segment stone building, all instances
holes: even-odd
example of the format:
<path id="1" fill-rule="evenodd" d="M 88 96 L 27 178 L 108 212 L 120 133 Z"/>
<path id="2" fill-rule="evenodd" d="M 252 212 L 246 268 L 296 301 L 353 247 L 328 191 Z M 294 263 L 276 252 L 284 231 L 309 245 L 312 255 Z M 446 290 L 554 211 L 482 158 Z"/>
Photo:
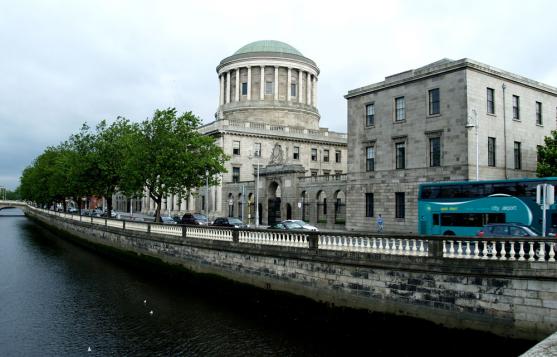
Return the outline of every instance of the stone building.
<path id="1" fill-rule="evenodd" d="M 227 173 L 221 176 L 219 186 L 200 188 L 196 194 L 189 198 L 169 197 L 163 204 L 163 211 L 175 214 L 191 211 L 207 213 L 212 218 L 219 216 L 243 217 L 244 221 L 254 224 L 256 215 L 255 206 L 259 207 L 259 223 L 269 224 L 277 220 L 293 218 L 302 218 L 325 227 L 344 226 L 345 218 L 345 196 L 343 186 L 346 178 L 347 154 L 346 134 L 333 132 L 319 126 L 320 116 L 317 107 L 317 88 L 319 69 L 315 63 L 288 44 L 276 41 L 257 41 L 242 47 L 232 55 L 223 59 L 217 67 L 219 83 L 219 106 L 215 116 L 216 120 L 201 127 L 200 132 L 214 137 L 217 142 L 231 158 L 226 164 Z M 143 204 L 144 212 L 154 211 L 153 202 L 145 197 Z M 259 180 L 259 190 L 255 187 Z"/>
<path id="2" fill-rule="evenodd" d="M 386 231 L 417 232 L 417 189 L 420 182 L 459 180 L 519 178 L 535 176 L 537 148 L 556 126 L 557 89 L 549 86 L 469 59 L 453 60 L 444 59 L 427 66 L 386 77 L 384 81 L 349 91 L 345 96 L 348 104 L 348 138 L 347 225 L 352 229 L 365 230 L 375 221 L 378 214 L 382 214 Z"/>

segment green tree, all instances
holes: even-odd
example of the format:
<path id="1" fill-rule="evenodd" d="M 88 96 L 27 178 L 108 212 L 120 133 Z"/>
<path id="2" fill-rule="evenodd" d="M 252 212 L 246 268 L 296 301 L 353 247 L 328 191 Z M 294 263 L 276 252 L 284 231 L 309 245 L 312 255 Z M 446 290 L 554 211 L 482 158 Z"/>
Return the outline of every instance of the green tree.
<path id="1" fill-rule="evenodd" d="M 93 160 L 95 164 L 95 175 L 94 180 L 95 194 L 105 197 L 107 204 L 106 210 L 109 218 L 113 208 L 112 198 L 114 193 L 121 191 L 130 197 L 137 196 L 143 189 L 143 183 L 140 177 L 135 170 L 130 170 L 131 166 L 128 162 L 132 156 L 135 145 L 141 138 L 139 125 L 131 122 L 124 117 L 118 117 L 116 121 L 109 125 L 107 125 L 106 121 L 102 121 L 97 127 L 96 139 L 94 145 Z"/>
<path id="2" fill-rule="evenodd" d="M 67 188 L 65 174 L 63 169 L 64 163 L 64 151 L 59 147 L 49 147 L 40 155 L 34 160 L 33 164 L 27 167 L 23 172 L 21 177 L 19 190 L 23 199 L 32 201 L 44 206 L 45 205 L 60 203 L 65 204 L 65 199 L 68 193 Z"/>
<path id="3" fill-rule="evenodd" d="M 551 135 L 544 138 L 544 145 L 538 147 L 537 175 L 541 177 L 557 176 L 557 130 L 551 131 Z"/>
<path id="4" fill-rule="evenodd" d="M 141 138 L 136 142 L 132 155 L 132 159 L 127 163 L 131 166 L 126 171 L 133 182 L 137 176 L 141 178 L 142 185 L 156 204 L 156 221 L 160 221 L 161 200 L 171 194 L 179 195 L 184 198 L 197 187 L 203 187 L 207 176 L 210 184 L 218 184 L 218 174 L 225 172 L 224 163 L 228 158 L 220 147 L 215 143 L 213 138 L 202 134 L 197 131 L 201 123 L 200 119 L 190 112 L 178 116 L 175 107 L 164 110 L 156 110 L 152 119 L 141 123 Z"/>

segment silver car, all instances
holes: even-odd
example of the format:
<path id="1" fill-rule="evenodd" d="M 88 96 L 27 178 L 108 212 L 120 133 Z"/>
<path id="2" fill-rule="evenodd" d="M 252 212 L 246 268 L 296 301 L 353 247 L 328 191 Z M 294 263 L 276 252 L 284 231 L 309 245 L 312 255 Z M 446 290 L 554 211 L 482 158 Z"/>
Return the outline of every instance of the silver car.
<path id="1" fill-rule="evenodd" d="M 302 227 L 303 229 L 313 231 L 318 231 L 318 228 L 314 226 L 309 224 L 306 222 L 302 220 L 286 220 L 281 222 L 287 222 L 294 223 Z"/>

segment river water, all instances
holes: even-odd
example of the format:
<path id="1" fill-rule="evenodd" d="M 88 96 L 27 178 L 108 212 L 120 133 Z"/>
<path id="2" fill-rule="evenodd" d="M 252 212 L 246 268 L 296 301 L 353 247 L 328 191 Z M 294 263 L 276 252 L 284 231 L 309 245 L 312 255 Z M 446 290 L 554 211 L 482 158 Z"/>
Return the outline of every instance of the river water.
<path id="1" fill-rule="evenodd" d="M 358 311 L 334 309 L 300 298 L 251 288 L 209 277 L 162 270 L 128 262 L 89 250 L 61 238 L 51 231 L 23 216 L 19 210 L 2 210 L 0 214 L 0 356 L 354 356 L 358 355 L 390 356 L 442 355 L 461 356 L 516 356 L 528 349 L 535 342 L 503 339 L 489 334 L 445 329 L 426 322 L 407 318 L 398 318 Z"/>

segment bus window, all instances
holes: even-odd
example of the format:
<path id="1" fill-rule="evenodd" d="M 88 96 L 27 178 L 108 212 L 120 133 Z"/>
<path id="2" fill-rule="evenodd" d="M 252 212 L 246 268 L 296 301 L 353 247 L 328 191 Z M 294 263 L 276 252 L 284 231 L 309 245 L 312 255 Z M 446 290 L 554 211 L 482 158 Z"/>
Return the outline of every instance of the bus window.
<path id="1" fill-rule="evenodd" d="M 439 196 L 442 198 L 456 198 L 461 197 L 462 193 L 462 186 L 458 185 L 446 185 L 448 186 L 444 186 L 440 187 L 440 192 Z"/>
<path id="2" fill-rule="evenodd" d="M 422 189 L 421 194 L 421 198 L 424 199 L 437 199 L 439 196 L 439 187 L 435 186 L 423 186 Z"/>
<path id="3" fill-rule="evenodd" d="M 487 214 L 487 220 L 486 224 L 489 223 L 506 223 L 506 215 L 503 213 L 491 213 Z"/>
<path id="4" fill-rule="evenodd" d="M 432 216 L 433 221 L 433 225 L 439 225 L 439 214 L 433 214 L 433 218 Z"/>
<path id="5" fill-rule="evenodd" d="M 483 227 L 482 217 L 482 213 L 453 213 L 449 214 L 441 214 L 441 225 L 444 226 L 467 227 Z"/>

